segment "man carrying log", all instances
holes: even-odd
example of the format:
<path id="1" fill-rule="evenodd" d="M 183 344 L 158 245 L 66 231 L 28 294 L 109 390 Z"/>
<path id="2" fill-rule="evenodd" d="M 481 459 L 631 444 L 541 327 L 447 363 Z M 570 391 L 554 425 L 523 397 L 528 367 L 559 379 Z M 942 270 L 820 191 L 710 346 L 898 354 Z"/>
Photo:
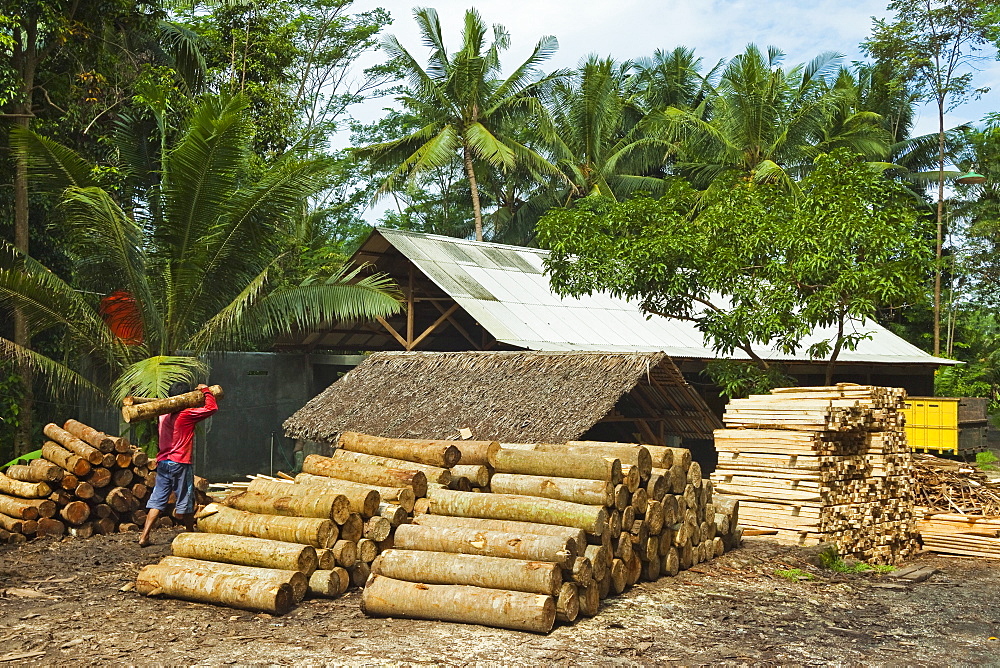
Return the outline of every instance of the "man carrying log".
<path id="1" fill-rule="evenodd" d="M 194 531 L 194 480 L 192 458 L 194 431 L 197 423 L 215 414 L 218 409 L 216 399 L 207 385 L 199 384 L 195 389 L 203 392 L 205 398 L 203 407 L 187 408 L 159 417 L 159 439 L 155 485 L 147 505 L 148 512 L 143 530 L 139 539 L 139 545 L 143 547 L 151 544 L 150 533 L 156 521 L 167 507 L 171 491 L 175 496 L 175 513 L 188 531 Z M 190 386 L 183 382 L 172 384 L 169 390 L 171 397 L 189 392 Z"/>

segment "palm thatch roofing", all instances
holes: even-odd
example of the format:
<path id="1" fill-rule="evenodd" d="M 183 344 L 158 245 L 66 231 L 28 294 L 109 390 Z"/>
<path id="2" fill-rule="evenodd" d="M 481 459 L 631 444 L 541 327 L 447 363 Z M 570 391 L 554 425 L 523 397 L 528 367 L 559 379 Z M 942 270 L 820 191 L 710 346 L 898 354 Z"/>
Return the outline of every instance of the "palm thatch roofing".
<path id="1" fill-rule="evenodd" d="M 380 436 L 404 438 L 458 439 L 462 428 L 470 429 L 474 439 L 510 442 L 558 442 L 580 438 L 601 421 L 640 434 L 642 442 L 657 443 L 672 435 L 690 438 L 710 438 L 713 429 L 722 426 L 698 394 L 688 385 L 666 353 L 592 353 L 576 352 L 496 351 L 490 352 L 377 352 L 306 404 L 283 424 L 288 437 L 333 443 L 342 431 L 358 431 Z"/>

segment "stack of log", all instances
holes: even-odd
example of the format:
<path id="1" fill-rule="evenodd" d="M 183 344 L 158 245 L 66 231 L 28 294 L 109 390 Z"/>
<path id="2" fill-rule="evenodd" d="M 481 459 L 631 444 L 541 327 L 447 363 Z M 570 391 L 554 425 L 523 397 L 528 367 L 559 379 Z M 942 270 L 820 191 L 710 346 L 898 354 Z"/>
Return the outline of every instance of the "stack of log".
<path id="1" fill-rule="evenodd" d="M 828 387 L 778 388 L 767 394 L 731 401 L 724 416 L 727 428 L 714 432 L 719 464 L 712 477 L 719 493 L 740 500 L 741 523 L 748 528 L 776 530 L 779 537 L 804 545 L 835 542 L 842 554 L 873 563 L 896 564 L 917 549 L 914 521 L 914 496 L 911 455 L 906 442 L 902 412 L 905 390 L 843 383 Z"/>
<path id="2" fill-rule="evenodd" d="M 41 448 L 42 456 L 23 465 L 11 465 L 0 477 L 0 537 L 10 542 L 22 542 L 33 537 L 46 535 L 57 536 L 68 535 L 84 538 L 94 535 L 137 530 L 146 520 L 144 504 L 151 493 L 155 480 L 156 462 L 122 437 L 110 436 L 76 420 L 70 419 L 61 427 L 51 422 L 42 430 L 48 439 Z M 207 480 L 196 478 L 199 501 L 206 502 Z M 172 526 L 169 512 L 158 520 L 158 527 Z"/>
<path id="3" fill-rule="evenodd" d="M 684 449 L 595 442 L 573 442 L 566 444 L 506 444 L 489 452 L 488 463 L 493 472 L 489 495 L 431 486 L 426 500 L 417 502 L 413 523 L 397 528 L 393 548 L 376 559 L 363 595 L 362 606 L 369 615 L 422 618 L 475 623 L 545 633 L 558 621 L 571 624 L 579 615 L 594 616 L 603 597 L 622 592 L 641 579 L 653 580 L 712 558 L 738 542 L 736 502 L 718 510 L 712 500 L 712 482 L 702 479 L 700 467 Z"/>

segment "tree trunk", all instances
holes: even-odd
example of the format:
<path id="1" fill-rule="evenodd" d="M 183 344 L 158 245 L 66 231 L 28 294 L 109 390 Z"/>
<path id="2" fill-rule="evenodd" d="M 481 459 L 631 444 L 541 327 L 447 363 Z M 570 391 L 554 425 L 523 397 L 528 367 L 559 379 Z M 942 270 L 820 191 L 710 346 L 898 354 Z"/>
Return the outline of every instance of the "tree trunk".
<path id="1" fill-rule="evenodd" d="M 453 529 L 416 525 L 402 525 L 395 530 L 394 544 L 397 549 L 456 553 L 530 560 L 565 564 L 575 556 L 577 547 L 572 539 L 534 534 L 518 534 L 495 531 L 483 531 L 472 529 Z"/>
<path id="2" fill-rule="evenodd" d="M 231 497 L 226 501 L 226 505 L 242 510 L 264 514 L 300 517 L 314 517 L 333 520 L 341 525 L 351 513 L 347 497 L 332 491 L 288 482 L 257 479 L 251 482 L 246 492 Z"/>
<path id="3" fill-rule="evenodd" d="M 3 495 L 0 495 L 0 513 L 22 520 L 32 520 L 41 518 L 51 518 L 56 512 L 56 504 L 49 499 L 25 499 Z"/>
<path id="4" fill-rule="evenodd" d="M 217 562 L 173 556 L 166 556 L 160 561 L 160 565 L 168 566 L 172 565 L 183 568 L 198 568 L 213 572 L 228 574 L 241 574 L 263 581 L 269 581 L 275 584 L 289 584 L 293 591 L 295 603 L 300 602 L 304 597 L 308 589 L 308 575 L 298 570 L 289 570 L 259 567 Z"/>
<path id="5" fill-rule="evenodd" d="M 194 391 L 171 397 L 122 407 L 122 416 L 125 423 L 154 419 L 160 415 L 173 413 L 183 409 L 203 407 L 205 402 L 205 396 L 202 390 L 194 390 Z M 209 386 L 209 390 L 214 397 L 221 399 L 224 395 L 222 387 L 218 385 Z"/>
<path id="6" fill-rule="evenodd" d="M 350 584 L 350 578 L 348 572 L 343 568 L 338 567 L 327 570 L 316 570 L 309 579 L 308 586 L 308 593 L 312 596 L 331 598 L 336 598 L 345 593 Z"/>
<path id="7" fill-rule="evenodd" d="M 199 530 L 209 533 L 230 534 L 304 544 L 322 548 L 330 547 L 338 537 L 337 525 L 333 521 L 314 518 L 300 518 L 262 515 L 235 510 L 218 504 L 212 504 L 202 511 L 202 516 L 198 521 Z"/>
<path id="8" fill-rule="evenodd" d="M 59 444 L 64 448 L 85 459 L 92 465 L 100 465 L 104 459 L 104 453 L 95 448 L 53 423 L 49 423 L 43 428 L 43 433 L 53 441 Z"/>
<path id="9" fill-rule="evenodd" d="M 578 592 L 579 604 L 579 614 L 588 617 L 596 616 L 599 610 L 600 602 L 600 588 L 596 582 L 588 586 L 579 588 Z"/>
<path id="10" fill-rule="evenodd" d="M 378 546 L 373 540 L 362 538 L 357 541 L 357 561 L 369 564 L 378 556 Z"/>
<path id="11" fill-rule="evenodd" d="M 357 543 L 353 541 L 343 540 L 338 540 L 331 549 L 336 565 L 346 568 L 352 567 L 357 561 Z"/>
<path id="12" fill-rule="evenodd" d="M 341 461 L 315 454 L 305 456 L 302 472 L 356 482 L 389 487 L 410 487 L 417 497 L 425 496 L 427 489 L 427 477 L 422 471 L 396 469 Z"/>
<path id="13" fill-rule="evenodd" d="M 444 515 L 420 514 L 413 518 L 412 523 L 427 526 L 450 528 L 459 528 L 523 534 L 523 533 L 554 536 L 566 539 L 573 539 L 579 550 L 587 543 L 586 531 L 571 527 L 512 520 L 490 519 Z"/>
<path id="14" fill-rule="evenodd" d="M 475 624 L 541 633 L 549 633 L 555 621 L 555 601 L 551 596 L 460 585 L 438 585 L 407 582 L 373 574 L 362 594 L 362 609 L 367 615 L 424 619 Z"/>
<path id="15" fill-rule="evenodd" d="M 63 428 L 66 432 L 90 445 L 103 453 L 108 453 L 113 452 L 115 448 L 116 440 L 122 440 L 113 438 L 102 432 L 78 421 L 73 419 L 69 419 L 64 423 Z"/>
<path id="16" fill-rule="evenodd" d="M 838 320 L 838 329 L 836 342 L 832 350 L 830 358 L 826 366 L 825 377 L 825 386 L 832 386 L 836 363 L 843 346 L 844 331 L 846 314 L 840 312 Z"/>
<path id="17" fill-rule="evenodd" d="M 592 534 L 601 534 L 605 530 L 609 516 L 604 507 L 579 504 L 564 501 L 517 495 L 489 494 L 443 490 L 429 490 L 430 512 L 437 514 L 494 519 L 525 521 L 579 528 Z"/>
<path id="18" fill-rule="evenodd" d="M 571 478 L 565 478 L 499 473 L 492 477 L 490 484 L 493 493 L 525 495 L 591 505 L 609 506 L 614 502 L 614 487 L 608 481 Z"/>
<path id="19" fill-rule="evenodd" d="M 239 609 L 264 612 L 281 615 L 291 610 L 295 603 L 295 597 L 291 585 L 287 583 L 278 584 L 248 575 L 213 571 L 202 566 L 209 562 L 195 562 L 189 566 L 154 564 L 141 568 L 136 581 L 136 591 L 148 595 L 159 594 L 190 601 L 219 604 Z"/>
<path id="20" fill-rule="evenodd" d="M 475 173 L 473 163 L 471 152 L 468 146 L 463 143 L 463 158 L 467 177 L 469 181 L 472 202 L 474 214 L 476 241 L 483 241 L 483 226 L 478 184 Z"/>
<path id="21" fill-rule="evenodd" d="M 941 294 L 942 280 L 943 234 L 944 181 L 945 147 L 945 117 L 944 100 L 939 97 L 938 102 L 938 115 L 939 127 L 938 146 L 939 150 L 938 159 L 939 172 L 938 177 L 938 198 L 936 210 L 936 240 L 935 251 L 936 263 L 934 276 L 933 353 L 937 357 L 940 353 Z"/>
<path id="22" fill-rule="evenodd" d="M 58 520 L 43 517 L 38 519 L 36 534 L 38 536 L 52 536 L 56 537 L 64 535 L 66 530 L 65 524 Z"/>
<path id="23" fill-rule="evenodd" d="M 307 473 L 301 473 L 294 479 L 297 484 L 320 486 L 347 497 L 351 512 L 359 513 L 364 517 L 370 517 L 376 514 L 380 501 L 385 498 L 396 499 L 396 502 L 403 506 L 409 505 L 411 511 L 415 498 L 412 488 L 402 487 L 396 488 L 362 484 L 319 475 L 314 475 Z"/>
<path id="24" fill-rule="evenodd" d="M 341 525 L 339 530 L 341 539 L 357 542 L 363 537 L 364 524 L 360 514 L 352 513 L 346 522 Z"/>
<path id="25" fill-rule="evenodd" d="M 43 498 L 48 496 L 52 490 L 50 486 L 45 482 L 27 482 L 11 478 L 4 474 L 0 473 L 0 493 L 27 498 Z"/>
<path id="26" fill-rule="evenodd" d="M 389 519 L 377 515 L 370 518 L 364 522 L 363 537 L 366 539 L 379 542 L 387 539 L 392 531 L 393 526 Z"/>
<path id="27" fill-rule="evenodd" d="M 556 603 L 556 620 L 566 623 L 573 623 L 579 615 L 579 602 L 577 585 L 570 583 L 564 583 L 559 591 Z"/>
<path id="28" fill-rule="evenodd" d="M 452 441 L 383 438 L 355 432 L 343 432 L 338 439 L 338 446 L 345 450 L 381 457 L 414 462 L 442 468 L 448 468 L 457 464 L 462 456 L 462 452 Z"/>
<path id="29" fill-rule="evenodd" d="M 520 559 L 453 553 L 392 549 L 381 554 L 372 565 L 372 573 L 399 580 L 444 585 L 465 585 L 556 596 L 562 585 L 562 573 L 557 564 Z"/>
<path id="30" fill-rule="evenodd" d="M 394 527 L 401 525 L 407 520 L 408 513 L 403 506 L 387 502 L 381 502 L 378 507 L 378 514 L 389 521 L 390 525 Z"/>
<path id="31" fill-rule="evenodd" d="M 641 480 L 648 480 L 652 467 L 652 456 L 650 450 L 643 446 L 592 441 L 572 441 L 565 445 L 542 443 L 536 444 L 534 449 L 538 451 L 559 452 L 571 454 L 581 454 L 598 455 L 608 458 L 619 458 L 623 465 L 638 465 Z"/>
<path id="32" fill-rule="evenodd" d="M 86 478 L 86 481 L 96 488 L 102 488 L 108 486 L 112 481 L 112 474 L 109 469 L 101 467 L 95 467 Z"/>
<path id="33" fill-rule="evenodd" d="M 56 464 L 71 474 L 78 476 L 84 476 L 91 472 L 91 464 L 86 460 L 67 450 L 57 443 L 50 441 L 46 441 L 42 447 L 42 454 L 43 458 L 54 464 Z"/>
<path id="34" fill-rule="evenodd" d="M 5 471 L 8 477 L 26 482 L 59 482 L 64 475 L 64 471 L 59 467 L 43 459 L 37 459 L 38 465 L 12 465 Z"/>
<path id="35" fill-rule="evenodd" d="M 451 472 L 453 479 L 466 479 L 472 486 L 479 487 L 487 487 L 490 483 L 490 468 L 486 465 L 465 465 L 461 464 L 452 467 Z"/>
<path id="36" fill-rule="evenodd" d="M 171 551 L 174 556 L 182 557 L 271 569 L 300 571 L 308 577 L 318 568 L 316 549 L 312 546 L 250 537 L 220 534 L 190 533 L 178 534 L 171 543 Z"/>
<path id="37" fill-rule="evenodd" d="M 437 466 L 423 464 L 394 458 L 378 456 L 342 449 L 336 449 L 332 455 L 332 459 L 340 461 L 405 470 L 415 470 L 423 472 L 429 482 L 447 485 L 453 477 L 450 469 Z"/>
<path id="38" fill-rule="evenodd" d="M 348 570 L 351 580 L 351 584 L 357 587 L 364 587 L 370 575 L 370 565 L 359 561 Z"/>
<path id="39" fill-rule="evenodd" d="M 615 485 L 622 482 L 621 462 L 617 459 L 606 459 L 598 455 L 579 455 L 556 452 L 546 452 L 530 450 L 500 449 L 491 459 L 490 463 L 497 473 L 509 473 L 529 475 L 589 479 L 608 481 Z"/>
<path id="40" fill-rule="evenodd" d="M 592 570 L 592 578 L 596 581 L 603 580 L 612 559 L 611 552 L 605 545 L 587 545 L 583 554 L 586 559 L 590 561 Z"/>

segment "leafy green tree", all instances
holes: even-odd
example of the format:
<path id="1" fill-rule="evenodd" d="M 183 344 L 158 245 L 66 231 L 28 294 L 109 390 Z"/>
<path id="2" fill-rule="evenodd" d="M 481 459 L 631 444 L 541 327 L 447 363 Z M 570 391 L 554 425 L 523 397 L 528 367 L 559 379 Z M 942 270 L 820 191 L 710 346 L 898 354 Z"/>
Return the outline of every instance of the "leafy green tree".
<path id="1" fill-rule="evenodd" d="M 709 72 L 703 75 L 701 71 L 702 58 L 695 56 L 694 50 L 683 46 L 679 46 L 671 51 L 656 50 L 652 57 L 637 60 L 633 65 L 638 77 L 638 85 L 646 108 L 653 110 L 671 107 L 682 109 L 701 109 L 708 115 L 707 103 L 713 90 L 712 85 L 724 64 L 724 60 L 720 60 Z"/>
<path id="2" fill-rule="evenodd" d="M 55 328 L 65 335 L 71 355 L 88 354 L 113 380 L 116 397 L 133 392 L 161 395 L 172 381 L 198 372 L 197 355 L 205 351 L 267 343 L 277 335 L 316 326 L 335 317 L 364 318 L 396 312 L 400 306 L 384 277 L 360 277 L 358 268 L 287 285 L 282 272 L 307 200 L 325 187 L 330 173 L 330 160 L 286 154 L 262 167 L 252 156 L 253 126 L 246 98 L 208 96 L 195 107 L 175 144 L 160 159 L 160 185 L 145 192 L 141 199 L 122 201 L 95 176 L 95 168 L 74 152 L 28 131 L 16 134 L 17 150 L 29 161 L 36 178 L 61 192 L 61 206 L 74 260 L 72 284 L 9 244 L 0 251 L 0 305 L 22 309 L 34 332 Z M 91 379 L 63 362 L 3 339 L 0 344 L 4 356 L 26 362 L 62 389 L 82 387 L 104 394 Z M 109 298 L 123 306 L 124 316 L 110 318 Z"/>
<path id="3" fill-rule="evenodd" d="M 544 116 L 544 110 L 537 97 L 539 90 L 562 73 L 542 77 L 537 67 L 558 48 L 555 37 L 543 37 L 536 45 L 531 55 L 506 78 L 501 78 L 501 54 L 510 47 L 510 36 L 502 26 L 493 26 L 493 43 L 487 44 L 487 30 L 478 12 L 473 9 L 466 11 L 461 48 L 450 55 L 444 45 L 437 11 L 419 7 L 414 13 L 425 43 L 432 50 L 425 68 L 395 37 L 389 36 L 382 45 L 408 79 L 405 94 L 398 98 L 407 112 L 420 119 L 421 128 L 401 138 L 357 149 L 356 155 L 371 162 L 375 169 L 390 167 L 391 171 L 383 183 L 382 192 L 392 191 L 402 179 L 412 180 L 419 174 L 446 166 L 458 156 L 468 179 L 474 216 L 476 240 L 483 240 L 482 205 L 476 167 L 477 162 L 498 170 L 509 170 L 519 163 L 528 163 L 539 172 L 552 174 L 557 172 L 540 154 L 513 139 L 505 130 L 530 117 L 536 122 Z"/>
<path id="4" fill-rule="evenodd" d="M 616 203 L 604 198 L 588 198 L 573 209 L 554 209 L 539 222 L 539 241 L 552 251 L 547 261 L 552 286 L 559 294 L 575 296 L 601 291 L 632 299 L 649 315 L 692 321 L 715 351 L 726 358 L 738 350 L 757 365 L 762 376 L 773 373 L 772 365 L 756 353 L 754 346 L 767 345 L 789 354 L 798 349 L 804 336 L 818 329 L 827 335 L 806 351 L 812 358 L 828 358 L 827 376 L 832 377 L 840 351 L 854 348 L 866 335 L 863 323 L 874 319 L 880 307 L 899 306 L 919 290 L 927 268 L 928 248 L 921 245 L 917 219 L 905 188 L 884 178 L 879 169 L 844 151 L 821 157 L 802 181 L 798 197 L 775 184 L 756 184 L 744 178 L 716 191 L 707 202 L 684 183 L 673 179 L 664 198 L 639 197 Z"/>
<path id="5" fill-rule="evenodd" d="M 995 4 L 992 0 L 892 0 L 887 7 L 894 15 L 892 20 L 874 19 L 872 36 L 864 42 L 863 48 L 879 61 L 896 63 L 902 72 L 903 80 L 911 83 L 921 99 L 935 102 L 938 123 L 936 259 L 939 265 L 934 278 L 934 355 L 940 354 L 941 295 L 944 224 L 944 195 L 946 152 L 945 114 L 967 100 L 986 91 L 974 88 L 970 66 L 984 57 L 980 51 L 1000 35 Z"/>

